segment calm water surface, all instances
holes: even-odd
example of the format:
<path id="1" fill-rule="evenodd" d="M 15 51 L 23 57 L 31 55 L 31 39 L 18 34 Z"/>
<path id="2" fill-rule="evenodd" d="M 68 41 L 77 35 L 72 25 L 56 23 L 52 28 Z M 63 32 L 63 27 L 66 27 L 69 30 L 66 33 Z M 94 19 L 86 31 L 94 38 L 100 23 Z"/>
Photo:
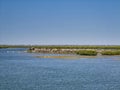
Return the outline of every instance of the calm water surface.
<path id="1" fill-rule="evenodd" d="M 0 49 L 0 90 L 120 90 L 120 56 L 108 57 L 91 58 L 89 59 L 85 58 L 77 60 L 53 59 L 47 59 L 37 58 L 34 56 L 38 55 L 42 55 L 40 54 L 32 54 L 24 52 L 27 49 L 22 48 L 22 49 L 17 48 L 15 49 Z"/>

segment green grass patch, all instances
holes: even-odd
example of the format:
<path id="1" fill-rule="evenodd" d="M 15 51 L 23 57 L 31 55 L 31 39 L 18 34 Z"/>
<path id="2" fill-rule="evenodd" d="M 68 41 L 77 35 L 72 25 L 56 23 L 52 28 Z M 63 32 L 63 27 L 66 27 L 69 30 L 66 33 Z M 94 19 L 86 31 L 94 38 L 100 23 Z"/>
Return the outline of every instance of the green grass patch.
<path id="1" fill-rule="evenodd" d="M 120 50 L 117 50 L 113 51 L 102 51 L 101 54 L 104 55 L 120 55 Z"/>
<path id="2" fill-rule="evenodd" d="M 120 49 L 120 45 L 39 45 L 37 46 L 32 46 L 35 48 L 40 48 L 53 49 Z"/>
<path id="3" fill-rule="evenodd" d="M 33 46 L 27 45 L 0 45 L 0 49 L 3 48 L 31 48 Z"/>
<path id="4" fill-rule="evenodd" d="M 98 53 L 94 50 L 79 50 L 81 51 L 77 51 L 76 54 L 79 55 L 83 55 L 92 56 L 96 56 L 97 54 Z"/>
<path id="5" fill-rule="evenodd" d="M 0 48 L 29 48 L 33 47 L 36 48 L 40 48 L 53 49 L 113 49 L 117 50 L 120 49 L 120 45 L 0 45 Z"/>

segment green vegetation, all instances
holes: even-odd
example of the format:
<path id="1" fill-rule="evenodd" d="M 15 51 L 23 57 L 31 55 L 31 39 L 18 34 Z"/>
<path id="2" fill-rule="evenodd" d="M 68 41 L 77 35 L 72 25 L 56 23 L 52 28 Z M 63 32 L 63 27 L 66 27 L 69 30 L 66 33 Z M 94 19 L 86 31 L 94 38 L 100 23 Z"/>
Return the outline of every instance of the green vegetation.
<path id="1" fill-rule="evenodd" d="M 28 45 L 0 45 L 0 48 L 30 48 L 32 46 Z"/>
<path id="2" fill-rule="evenodd" d="M 0 48 L 29 48 L 33 47 L 36 48 L 40 48 L 53 49 L 120 49 L 120 45 L 0 45 Z"/>
<path id="3" fill-rule="evenodd" d="M 97 51 L 93 50 L 79 50 L 81 51 L 77 51 L 76 54 L 79 55 L 83 55 L 92 56 L 96 56 L 97 55 Z"/>
<path id="4" fill-rule="evenodd" d="M 104 55 L 120 55 L 120 50 L 117 50 L 113 51 L 102 51 L 101 54 Z"/>
<path id="5" fill-rule="evenodd" d="M 39 48 L 44 48 L 49 49 L 47 48 L 51 49 L 55 49 L 53 48 L 58 49 L 120 49 L 120 45 L 45 45 L 41 46 L 43 45 L 37 46 L 32 45 L 34 46 L 32 47 Z"/>

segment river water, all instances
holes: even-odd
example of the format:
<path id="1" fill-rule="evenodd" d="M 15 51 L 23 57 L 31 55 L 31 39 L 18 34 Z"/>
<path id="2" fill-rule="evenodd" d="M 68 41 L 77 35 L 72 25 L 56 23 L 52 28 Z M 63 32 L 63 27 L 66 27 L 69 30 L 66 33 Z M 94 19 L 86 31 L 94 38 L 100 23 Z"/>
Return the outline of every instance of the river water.
<path id="1" fill-rule="evenodd" d="M 23 48 L 16 48 L 12 49 L 8 48 L 10 49 L 0 49 L 0 90 L 120 90 L 120 56 L 105 57 L 91 58 L 83 58 L 75 60 L 71 60 L 67 59 L 68 60 L 62 59 L 37 58 L 34 56 L 42 55 L 37 53 L 35 54 L 23 52 L 27 49 Z"/>

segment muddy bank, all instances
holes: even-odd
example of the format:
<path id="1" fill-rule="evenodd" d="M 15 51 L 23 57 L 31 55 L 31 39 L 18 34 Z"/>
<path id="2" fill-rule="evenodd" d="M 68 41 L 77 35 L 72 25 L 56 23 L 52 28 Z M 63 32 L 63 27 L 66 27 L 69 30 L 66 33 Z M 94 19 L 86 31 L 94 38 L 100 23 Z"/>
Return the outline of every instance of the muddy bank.
<path id="1" fill-rule="evenodd" d="M 46 58 L 59 59 L 68 59 L 73 60 L 83 58 L 96 58 L 96 56 L 71 56 L 73 55 L 69 56 L 61 55 L 63 56 L 35 56 L 38 58 Z"/>

